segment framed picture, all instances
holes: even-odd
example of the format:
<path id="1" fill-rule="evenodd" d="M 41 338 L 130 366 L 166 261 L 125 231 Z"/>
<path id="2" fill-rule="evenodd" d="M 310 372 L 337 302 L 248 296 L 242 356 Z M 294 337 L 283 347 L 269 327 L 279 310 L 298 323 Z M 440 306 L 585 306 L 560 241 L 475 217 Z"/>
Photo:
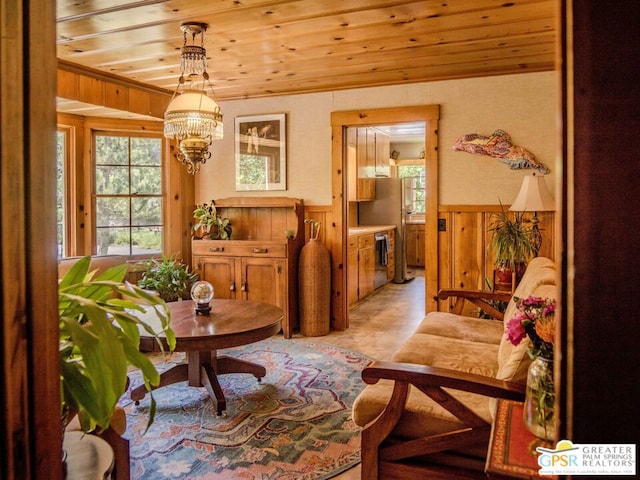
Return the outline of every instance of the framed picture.
<path id="1" fill-rule="evenodd" d="M 275 114 L 235 117 L 235 149 L 236 191 L 261 190 L 286 190 L 286 114 Z"/>

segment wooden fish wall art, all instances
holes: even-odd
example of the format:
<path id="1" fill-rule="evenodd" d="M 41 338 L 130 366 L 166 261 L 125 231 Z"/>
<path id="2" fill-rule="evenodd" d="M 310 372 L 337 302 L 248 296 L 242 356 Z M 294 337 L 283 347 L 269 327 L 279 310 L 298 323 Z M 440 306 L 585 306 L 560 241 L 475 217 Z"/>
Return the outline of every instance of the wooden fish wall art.
<path id="1" fill-rule="evenodd" d="M 469 134 L 460 136 L 452 148 L 457 151 L 463 151 L 471 154 L 484 155 L 497 158 L 511 169 L 536 169 L 542 174 L 546 174 L 550 171 L 548 167 L 536 160 L 534 155 L 523 147 L 512 144 L 510 135 L 499 129 L 493 132 L 490 136 L 486 136 L 478 134 Z"/>

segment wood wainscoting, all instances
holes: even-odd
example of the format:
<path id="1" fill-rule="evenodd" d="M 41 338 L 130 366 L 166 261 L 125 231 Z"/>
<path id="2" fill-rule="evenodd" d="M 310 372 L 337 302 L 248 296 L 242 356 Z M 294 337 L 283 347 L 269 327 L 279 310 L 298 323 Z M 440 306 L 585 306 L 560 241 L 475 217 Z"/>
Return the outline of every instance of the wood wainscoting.
<path id="1" fill-rule="evenodd" d="M 488 248 L 491 236 L 487 230 L 493 214 L 500 211 L 500 205 L 441 205 L 438 209 L 438 219 L 445 222 L 445 230 L 437 232 L 438 238 L 438 289 L 449 288 L 483 289 L 487 288 L 485 279 L 493 280 L 494 253 Z M 554 260 L 556 250 L 555 217 L 554 212 L 539 212 L 537 215 L 542 238 L 540 255 Z M 332 223 L 332 211 L 330 205 L 305 205 L 305 218 L 321 222 L 320 240 L 331 250 L 332 236 L 326 234 Z M 450 300 L 438 301 L 438 310 L 446 311 L 451 307 Z M 305 243 L 309 238 L 309 226 L 305 224 Z M 348 318 L 345 327 L 332 324 L 332 328 L 342 330 L 348 327 Z M 424 257 L 426 262 L 433 261 L 427 255 L 425 250 Z M 532 214 L 526 214 L 524 218 L 531 218 Z M 425 232 L 424 238 L 428 236 L 430 232 Z M 504 205 L 506 211 L 510 206 Z M 422 245 L 423 252 L 426 245 Z"/>
<path id="2" fill-rule="evenodd" d="M 445 222 L 445 231 L 438 231 L 438 256 L 439 288 L 474 289 L 487 289 L 485 278 L 493 283 L 493 274 L 495 257 L 489 246 L 491 234 L 488 230 L 489 225 L 493 220 L 492 215 L 500 211 L 500 205 L 440 205 L 438 215 L 440 222 Z M 542 237 L 540 255 L 554 260 L 555 244 L 554 212 L 539 212 L 537 216 Z M 438 310 L 447 311 L 450 307 L 449 300 L 439 302 Z M 527 212 L 524 219 L 530 219 L 533 215 Z M 504 209 L 508 210 L 509 206 L 505 204 Z"/>

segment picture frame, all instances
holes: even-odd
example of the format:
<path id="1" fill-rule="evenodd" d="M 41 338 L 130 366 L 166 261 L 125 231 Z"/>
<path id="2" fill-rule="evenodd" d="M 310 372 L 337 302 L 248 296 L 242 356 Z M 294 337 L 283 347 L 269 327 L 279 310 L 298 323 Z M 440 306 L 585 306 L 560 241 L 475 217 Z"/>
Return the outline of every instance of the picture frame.
<path id="1" fill-rule="evenodd" d="M 236 116 L 235 121 L 235 167 L 236 191 L 261 191 L 286 190 L 286 114 L 282 113 L 246 116 Z"/>

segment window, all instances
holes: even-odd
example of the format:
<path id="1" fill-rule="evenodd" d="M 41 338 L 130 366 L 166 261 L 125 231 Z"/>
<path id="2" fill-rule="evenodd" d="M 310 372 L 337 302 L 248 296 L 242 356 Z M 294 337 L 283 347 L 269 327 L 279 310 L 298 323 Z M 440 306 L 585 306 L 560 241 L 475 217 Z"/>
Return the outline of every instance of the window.
<path id="1" fill-rule="evenodd" d="M 413 208 L 413 213 L 420 214 L 424 214 L 426 210 L 425 207 L 426 198 L 425 181 L 425 169 L 424 165 L 402 165 L 398 167 L 398 176 L 402 178 L 413 178 L 411 192 L 411 196 Z"/>
<path id="2" fill-rule="evenodd" d="M 147 137 L 102 133 L 96 133 L 94 137 L 95 145 L 95 168 L 94 172 L 95 198 L 95 229 L 97 254 L 118 254 L 130 256 L 159 254 L 162 250 L 163 224 L 162 167 L 162 139 L 158 137 Z"/>
<path id="3" fill-rule="evenodd" d="M 67 166 L 69 163 L 69 132 L 66 130 L 58 130 L 56 136 L 57 152 L 56 175 L 56 211 L 57 233 L 57 254 L 58 258 L 66 256 L 68 248 L 67 209 L 66 199 L 68 199 L 67 188 Z"/>

